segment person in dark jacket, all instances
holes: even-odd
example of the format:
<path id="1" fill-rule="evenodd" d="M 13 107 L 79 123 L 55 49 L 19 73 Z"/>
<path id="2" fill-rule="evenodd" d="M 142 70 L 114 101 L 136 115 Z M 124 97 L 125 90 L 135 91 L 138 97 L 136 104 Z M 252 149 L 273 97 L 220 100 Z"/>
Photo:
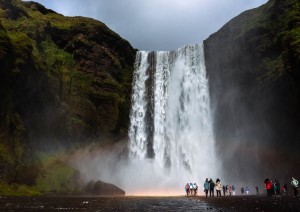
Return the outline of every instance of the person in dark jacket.
<path id="1" fill-rule="evenodd" d="M 256 194 L 259 195 L 259 189 L 257 185 L 255 186 L 256 192 Z"/>
<path id="2" fill-rule="evenodd" d="M 288 185 L 286 183 L 282 186 L 282 190 L 286 197 L 288 194 Z"/>
<path id="3" fill-rule="evenodd" d="M 214 197 L 214 192 L 215 184 L 213 180 L 211 179 L 210 178 L 209 185 L 209 190 L 210 198 L 211 196 Z"/>
<path id="4" fill-rule="evenodd" d="M 226 188 L 224 184 L 222 188 L 223 192 L 223 196 L 225 196 Z"/>
<path id="5" fill-rule="evenodd" d="M 244 187 L 241 187 L 241 193 L 243 196 L 244 192 Z"/>

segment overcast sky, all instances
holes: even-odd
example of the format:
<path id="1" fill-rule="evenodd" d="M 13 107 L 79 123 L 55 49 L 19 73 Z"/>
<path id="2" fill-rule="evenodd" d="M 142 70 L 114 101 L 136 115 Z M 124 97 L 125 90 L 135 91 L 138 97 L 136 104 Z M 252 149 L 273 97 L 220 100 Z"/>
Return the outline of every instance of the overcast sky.
<path id="1" fill-rule="evenodd" d="M 269 0 L 34 0 L 47 7 L 64 15 L 71 16 L 81 16 L 90 17 L 102 21 L 110 28 L 121 36 L 126 39 L 136 48 L 140 50 L 172 50 L 187 44 L 201 43 L 205 39 L 211 34 L 215 32 L 227 22 L 234 17 L 238 15 L 243 11 L 257 7 L 267 2 Z"/>

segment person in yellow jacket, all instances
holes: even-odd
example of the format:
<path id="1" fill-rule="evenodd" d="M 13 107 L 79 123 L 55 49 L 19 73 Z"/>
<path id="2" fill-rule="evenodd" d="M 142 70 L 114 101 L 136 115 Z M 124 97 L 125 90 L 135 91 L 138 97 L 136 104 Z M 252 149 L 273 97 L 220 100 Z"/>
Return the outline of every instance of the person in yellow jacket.
<path id="1" fill-rule="evenodd" d="M 221 187 L 220 179 L 217 179 L 216 182 L 216 187 L 217 197 L 221 197 L 221 193 L 222 185 Z"/>

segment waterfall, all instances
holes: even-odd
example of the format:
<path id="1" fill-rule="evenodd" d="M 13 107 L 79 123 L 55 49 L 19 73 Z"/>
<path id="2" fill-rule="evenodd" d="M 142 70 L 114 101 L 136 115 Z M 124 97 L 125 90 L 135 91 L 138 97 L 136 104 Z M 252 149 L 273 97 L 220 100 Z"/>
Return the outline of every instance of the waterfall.
<path id="1" fill-rule="evenodd" d="M 204 49 L 202 44 L 195 45 L 187 45 L 175 51 L 161 51 L 153 52 L 139 51 L 136 56 L 135 69 L 133 82 L 132 107 L 130 116 L 129 143 L 129 156 L 131 163 L 144 163 L 151 164 L 151 175 L 153 179 L 174 185 L 178 183 L 181 190 L 186 182 L 196 182 L 201 184 L 201 190 L 205 178 L 216 178 L 216 168 L 214 145 L 212 122 L 209 93 L 204 56 Z M 142 174 L 144 170 L 140 170 Z"/>

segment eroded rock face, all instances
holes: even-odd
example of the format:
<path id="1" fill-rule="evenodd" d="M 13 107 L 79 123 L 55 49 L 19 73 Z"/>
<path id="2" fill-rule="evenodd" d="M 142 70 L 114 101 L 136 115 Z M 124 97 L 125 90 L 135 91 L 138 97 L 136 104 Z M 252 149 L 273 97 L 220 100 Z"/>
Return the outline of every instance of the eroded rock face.
<path id="1" fill-rule="evenodd" d="M 85 192 L 90 195 L 108 196 L 125 196 L 125 191 L 124 191 L 118 187 L 112 184 L 107 183 L 100 181 L 95 181 L 97 182 L 91 181 L 86 185 L 86 187 Z"/>
<path id="2" fill-rule="evenodd" d="M 293 0 L 281 1 L 273 0 L 258 8 L 243 13 L 232 20 L 205 41 L 206 64 L 210 87 L 211 103 L 214 114 L 214 125 L 217 149 L 221 164 L 224 168 L 222 173 L 229 179 L 254 181 L 262 176 L 271 176 L 286 177 L 289 172 L 300 172 L 295 169 L 300 162 L 298 153 L 300 136 L 300 107 L 299 100 L 300 80 L 299 69 L 295 66 L 300 63 L 299 44 L 299 38 L 295 37 L 295 32 L 299 30 L 299 3 Z"/>
<path id="3" fill-rule="evenodd" d="M 128 127 L 132 72 L 136 49 L 135 51 L 130 44 L 99 21 L 80 17 L 68 18 L 49 10 L 34 2 L 10 1 L 0 0 L 1 12 L 0 17 L 3 22 L 1 32 L 2 38 L 8 38 L 8 42 L 1 42 L 0 64 L 5 68 L 0 70 L 6 83 L 6 92 L 13 101 L 9 108 L 2 108 L 3 113 L 9 111 L 19 114 L 24 123 L 29 136 L 29 140 L 57 140 L 66 141 L 71 140 L 76 141 L 93 140 L 102 135 L 119 135 L 124 136 L 121 131 L 125 132 Z M 7 17 L 6 13 L 7 9 L 17 14 L 12 17 Z M 18 24 L 11 19 L 18 20 Z M 33 110 L 32 105 L 38 107 Z M 7 50 L 9 45 L 13 48 Z M 26 103 L 21 100 L 26 98 Z"/>

